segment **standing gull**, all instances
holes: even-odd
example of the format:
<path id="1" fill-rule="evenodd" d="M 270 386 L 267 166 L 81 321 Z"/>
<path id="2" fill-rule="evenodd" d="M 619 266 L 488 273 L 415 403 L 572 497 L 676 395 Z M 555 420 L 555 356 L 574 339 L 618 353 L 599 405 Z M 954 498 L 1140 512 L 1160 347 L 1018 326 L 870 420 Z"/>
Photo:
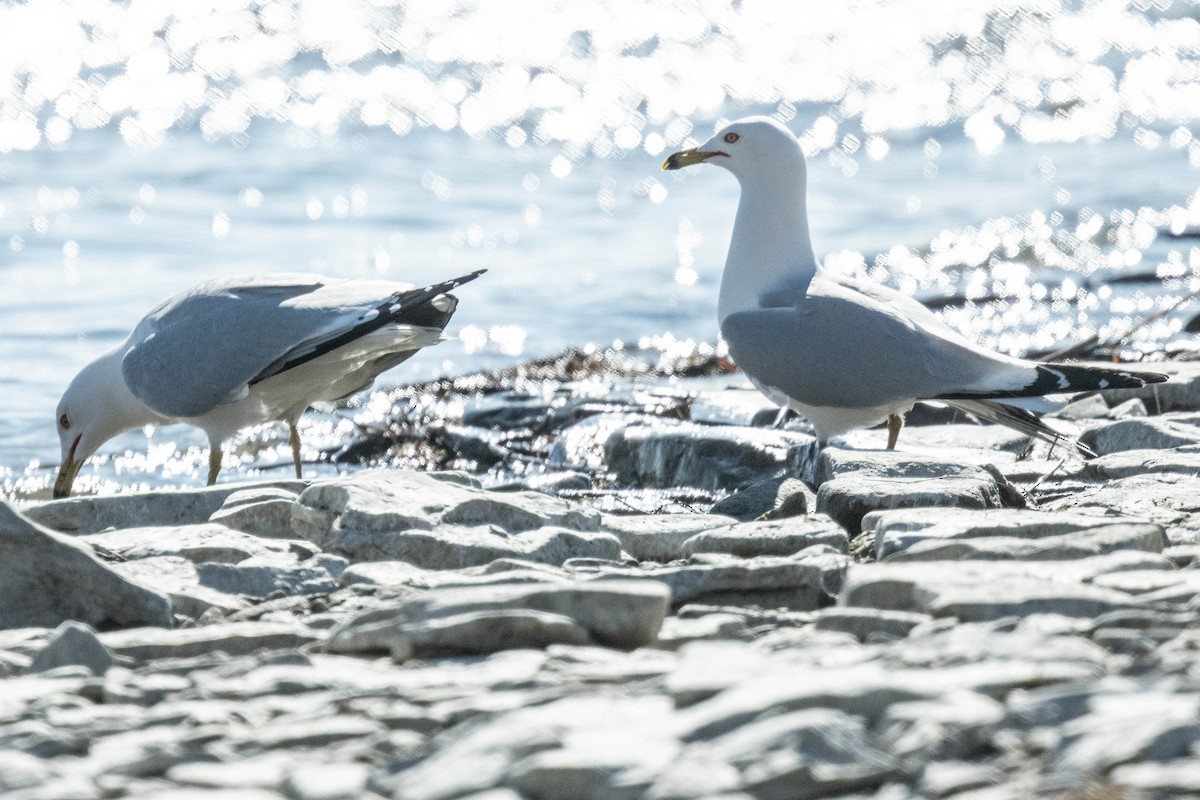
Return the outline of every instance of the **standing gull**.
<path id="1" fill-rule="evenodd" d="M 301 476 L 298 418 L 314 402 L 338 400 L 371 386 L 376 376 L 442 339 L 442 332 L 457 307 L 457 299 L 447 292 L 480 276 L 480 271 L 423 288 L 391 282 L 353 279 L 339 280 L 308 274 L 274 274 L 205 282 L 167 300 L 142 319 L 123 343 L 83 368 L 66 389 L 56 411 L 62 458 L 52 496 L 67 497 L 83 462 L 108 440 L 122 432 L 150 424 L 188 423 L 205 431 L 210 444 L 208 484 L 213 485 L 221 467 L 221 443 L 241 428 L 269 421 L 287 421 L 296 476 Z"/>
<path id="2" fill-rule="evenodd" d="M 905 414 L 917 400 L 937 400 L 1052 443 L 1071 441 L 1021 406 L 1033 397 L 1103 389 L 1134 388 L 1167 380 L 1166 375 L 1056 363 L 1037 363 L 1001 355 L 968 341 L 913 298 L 871 282 L 831 274 L 818 268 L 810 240 L 806 211 L 806 164 L 800 144 L 788 129 L 767 117 L 751 117 L 730 123 L 701 146 L 672 154 L 662 165 L 668 171 L 707 162 L 729 170 L 739 180 L 741 194 L 719 294 L 718 311 L 720 330 L 736 363 L 767 398 L 808 418 L 822 446 L 830 437 L 888 420 L 888 449 L 893 449 Z M 1077 443 L 1073 444 L 1086 455 L 1095 455 Z"/>

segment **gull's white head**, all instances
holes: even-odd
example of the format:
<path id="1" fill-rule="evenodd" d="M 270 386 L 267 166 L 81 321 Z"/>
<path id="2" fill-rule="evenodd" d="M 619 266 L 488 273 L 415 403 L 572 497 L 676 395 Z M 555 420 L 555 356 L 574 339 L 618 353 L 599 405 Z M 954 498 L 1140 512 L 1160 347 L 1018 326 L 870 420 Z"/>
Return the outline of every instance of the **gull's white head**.
<path id="1" fill-rule="evenodd" d="M 743 185 L 760 180 L 802 182 L 805 176 L 805 165 L 803 152 L 798 141 L 789 129 L 774 119 L 759 116 L 740 119 L 728 124 L 702 145 L 675 153 L 668 157 L 661 167 L 665 170 L 673 170 L 699 163 L 711 163 L 732 172 Z"/>
<path id="2" fill-rule="evenodd" d="M 84 462 L 104 443 L 118 434 L 148 422 L 137 413 L 139 404 L 126 402 L 133 399 L 120 376 L 118 363 L 112 353 L 89 364 L 71 381 L 56 409 L 56 425 L 61 445 L 61 460 L 53 491 L 53 497 L 57 499 L 69 496 L 76 477 Z"/>

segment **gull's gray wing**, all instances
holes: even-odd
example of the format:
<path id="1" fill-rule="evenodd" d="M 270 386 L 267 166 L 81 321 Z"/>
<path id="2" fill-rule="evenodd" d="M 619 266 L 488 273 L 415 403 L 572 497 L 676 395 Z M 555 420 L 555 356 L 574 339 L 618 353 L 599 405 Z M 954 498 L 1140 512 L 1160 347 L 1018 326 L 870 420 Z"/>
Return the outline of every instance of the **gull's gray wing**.
<path id="1" fill-rule="evenodd" d="M 251 384 L 308 361 L 388 324 L 446 323 L 427 308 L 430 295 L 402 284 L 378 281 L 333 281 L 314 275 L 281 274 L 210 282 L 168 300 L 141 321 L 127 342 L 121 372 L 131 392 L 154 411 L 175 418 L 201 416 L 219 405 L 245 398 Z M 402 317 L 422 308 L 411 323 Z M 419 293 L 422 297 L 411 301 L 405 296 Z"/>
<path id="2" fill-rule="evenodd" d="M 971 346 L 956 335 L 947 335 L 943 325 L 925 325 L 924 314 L 909 314 L 905 304 L 885 303 L 832 279 L 812 283 L 806 296 L 790 304 L 731 313 L 720 327 L 735 361 L 750 377 L 805 405 L 848 408 L 871 408 L 954 393 L 1023 387 L 1034 380 L 1033 366 Z"/>

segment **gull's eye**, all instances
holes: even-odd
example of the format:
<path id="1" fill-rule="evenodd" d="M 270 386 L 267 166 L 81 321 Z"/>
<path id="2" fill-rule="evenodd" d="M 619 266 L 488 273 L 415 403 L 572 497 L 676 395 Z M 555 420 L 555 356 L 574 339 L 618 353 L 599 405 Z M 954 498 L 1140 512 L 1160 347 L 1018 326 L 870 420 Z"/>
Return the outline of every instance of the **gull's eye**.
<path id="1" fill-rule="evenodd" d="M 730 132 L 723 137 L 725 142 L 730 144 L 735 143 L 739 140 L 740 136 L 734 132 Z"/>
<path id="2" fill-rule="evenodd" d="M 69 429 L 71 424 L 68 416 L 65 413 L 60 416 L 58 421 L 60 426 L 64 429 Z"/>

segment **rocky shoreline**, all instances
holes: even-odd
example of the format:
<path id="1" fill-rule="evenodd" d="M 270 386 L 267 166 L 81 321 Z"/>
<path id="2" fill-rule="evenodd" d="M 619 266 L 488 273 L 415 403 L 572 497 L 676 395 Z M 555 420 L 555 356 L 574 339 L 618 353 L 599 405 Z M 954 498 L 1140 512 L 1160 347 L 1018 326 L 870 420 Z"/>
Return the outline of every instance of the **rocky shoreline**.
<path id="1" fill-rule="evenodd" d="M 860 431 L 820 453 L 800 421 L 773 428 L 774 411 L 715 355 L 658 370 L 633 360 L 597 366 L 579 353 L 501 376 L 478 376 L 398 391 L 396 422 L 328 456 L 337 463 L 387 464 L 339 476 L 52 501 L 0 510 L 0 795 L 10 800 L 117 798 L 399 798 L 415 800 L 553 798 L 823 798 L 1088 799 L 1200 797 L 1200 362 L 1167 362 L 1171 384 L 1078 399 L 1059 414 L 1100 456 L 1089 461 L 931 407 L 915 410 L 895 452 L 882 451 L 882 431 Z"/>

